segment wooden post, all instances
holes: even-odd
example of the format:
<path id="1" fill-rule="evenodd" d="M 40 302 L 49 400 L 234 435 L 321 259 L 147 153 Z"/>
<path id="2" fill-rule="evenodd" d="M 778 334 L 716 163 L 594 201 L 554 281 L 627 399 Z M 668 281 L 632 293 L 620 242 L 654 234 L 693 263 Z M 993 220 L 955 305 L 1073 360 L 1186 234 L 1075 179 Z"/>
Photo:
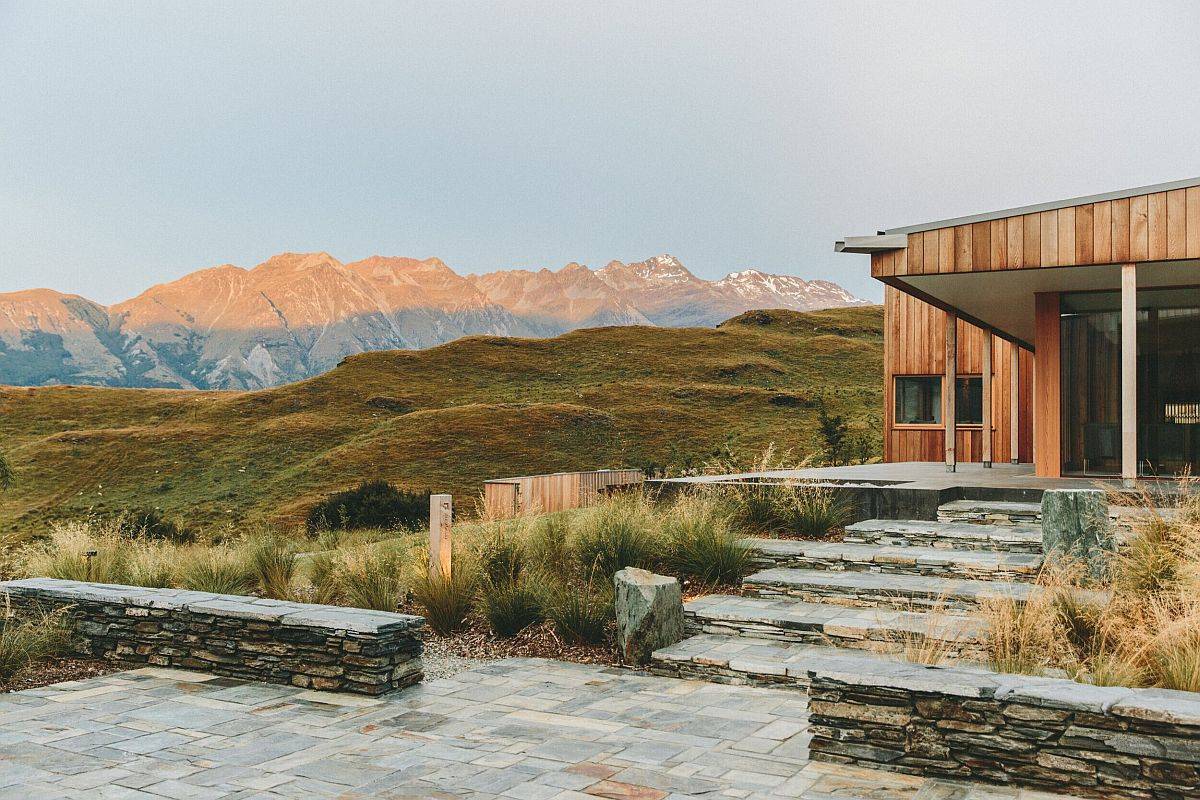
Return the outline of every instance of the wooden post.
<path id="1" fill-rule="evenodd" d="M 448 494 L 436 494 L 430 496 L 430 530 L 429 573 L 431 578 L 443 577 L 447 580 L 451 578 L 452 552 L 452 496 Z"/>
<path id="2" fill-rule="evenodd" d="M 994 341 L 993 335 L 989 330 L 984 337 L 982 357 L 982 431 L 982 460 L 984 468 L 991 468 L 993 459 L 992 388 L 992 352 Z"/>
<path id="3" fill-rule="evenodd" d="M 1136 481 L 1138 468 L 1137 437 L 1137 302 L 1136 268 L 1135 264 L 1123 264 L 1121 270 L 1121 430 L 1122 452 L 1122 479 L 1125 486 L 1133 486 Z"/>
<path id="4" fill-rule="evenodd" d="M 1009 399 L 1010 421 L 1010 463 L 1019 464 L 1019 431 L 1020 418 L 1019 411 L 1020 407 L 1019 390 L 1020 347 L 1014 343 L 1011 348 L 1010 383 Z"/>
<path id="5" fill-rule="evenodd" d="M 945 464 L 948 472 L 956 472 L 956 396 L 957 374 L 957 314 L 946 313 L 945 345 L 945 378 L 943 392 L 945 443 Z"/>

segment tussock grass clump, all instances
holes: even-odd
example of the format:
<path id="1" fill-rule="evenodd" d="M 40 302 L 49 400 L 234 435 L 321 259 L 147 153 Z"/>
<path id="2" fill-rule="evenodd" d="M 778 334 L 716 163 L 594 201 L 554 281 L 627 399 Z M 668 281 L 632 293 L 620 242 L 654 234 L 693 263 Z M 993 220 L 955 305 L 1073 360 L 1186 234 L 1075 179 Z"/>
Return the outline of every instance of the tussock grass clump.
<path id="1" fill-rule="evenodd" d="M 570 644 L 601 644 L 607 639 L 610 622 L 614 619 L 613 592 L 606 582 L 602 584 L 595 580 L 589 580 L 583 585 L 564 583 L 554 588 L 546 607 L 546 615 L 551 621 L 558 636 Z"/>
<path id="2" fill-rule="evenodd" d="M 445 636 L 464 628 L 474 606 L 478 585 L 476 576 L 470 569 L 461 569 L 456 564 L 448 577 L 440 571 L 433 575 L 423 572 L 414 582 L 412 593 L 414 599 L 420 607 L 430 628 L 440 635 Z"/>
<path id="3" fill-rule="evenodd" d="M 14 615 L 7 595 L 5 595 L 3 606 L 0 610 L 0 682 L 7 682 L 15 675 L 36 661 L 60 654 L 66 650 L 70 635 L 68 609 L 60 609 L 50 613 L 33 615 L 26 619 L 19 619 Z"/>
<path id="4" fill-rule="evenodd" d="M 573 548 L 579 568 L 586 574 L 594 569 L 599 575 L 610 576 L 622 568 L 630 566 L 653 570 L 660 563 L 663 550 L 653 507 L 648 499 L 640 493 L 630 492 L 617 495 L 608 501 L 587 509 L 577 517 L 573 526 Z"/>
<path id="5" fill-rule="evenodd" d="M 258 591 L 265 597 L 283 600 L 295 599 L 296 593 L 293 584 L 297 569 L 297 549 L 294 543 L 272 532 L 250 541 L 248 545 L 249 552 L 248 557 Z"/>
<path id="6" fill-rule="evenodd" d="M 342 553 L 334 565 L 332 578 L 339 586 L 332 594 L 347 606 L 383 611 L 396 611 L 405 593 L 405 576 L 406 560 L 401 550 L 394 546 L 380 545 L 359 547 Z"/>
<path id="7" fill-rule="evenodd" d="M 497 583 L 487 583 L 480 592 L 479 603 L 482 614 L 497 635 L 503 637 L 511 637 L 528 627 L 545 619 L 545 610 L 549 590 L 545 579 L 533 573 L 527 573 L 518 578 Z"/>
<path id="8" fill-rule="evenodd" d="M 851 509 L 834 488 L 811 483 L 793 483 L 778 487 L 773 495 L 783 531 L 802 537 L 813 538 L 823 537 L 844 526 L 850 517 Z"/>
<path id="9" fill-rule="evenodd" d="M 219 594 L 244 595 L 249 593 L 254 584 L 255 577 L 253 568 L 244 554 L 230 547 L 221 545 L 187 551 L 178 566 L 176 574 L 180 588 Z"/>
<path id="10" fill-rule="evenodd" d="M 666 567 L 680 576 L 690 578 L 704 584 L 730 584 L 738 582 L 751 569 L 752 551 L 742 543 L 732 527 L 729 507 L 713 492 L 681 494 L 660 516 L 660 535 L 667 545 Z"/>

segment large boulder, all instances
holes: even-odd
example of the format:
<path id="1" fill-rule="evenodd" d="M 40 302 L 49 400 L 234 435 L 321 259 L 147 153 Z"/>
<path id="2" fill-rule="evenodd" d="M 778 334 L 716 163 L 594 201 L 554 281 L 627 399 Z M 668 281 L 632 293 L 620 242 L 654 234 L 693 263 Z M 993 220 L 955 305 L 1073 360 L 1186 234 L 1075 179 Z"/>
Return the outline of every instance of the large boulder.
<path id="1" fill-rule="evenodd" d="M 654 574 L 639 568 L 627 567 L 615 573 L 614 580 L 616 593 L 615 608 L 619 648 L 626 663 L 646 664 L 655 650 L 677 643 L 683 638 L 684 624 L 681 587 L 676 578 Z"/>
<path id="2" fill-rule="evenodd" d="M 1111 555 L 1115 550 L 1115 541 L 1108 518 L 1108 506 L 1103 492 L 1098 490 L 1056 489 L 1045 491 L 1041 500 L 1043 547 L 1047 560 L 1070 560 L 1083 565 L 1091 576 L 1098 579 L 1105 575 Z"/>

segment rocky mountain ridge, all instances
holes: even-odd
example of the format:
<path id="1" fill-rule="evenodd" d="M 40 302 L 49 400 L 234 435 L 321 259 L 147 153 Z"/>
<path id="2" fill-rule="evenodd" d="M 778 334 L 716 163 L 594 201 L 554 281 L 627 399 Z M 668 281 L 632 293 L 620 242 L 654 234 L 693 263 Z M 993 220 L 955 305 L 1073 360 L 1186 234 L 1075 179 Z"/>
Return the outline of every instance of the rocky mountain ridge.
<path id="1" fill-rule="evenodd" d="M 282 253 L 251 269 L 226 264 L 196 271 L 109 307 L 73 295 L 39 289 L 0 294 L 0 385 L 86 384 L 91 385 L 219 389 L 259 389 L 325 373 L 348 355 L 375 350 L 428 348 L 467 335 L 551 337 L 578 328 L 615 325 L 710 326 L 747 310 L 765 308 L 804 310 L 868 304 L 833 283 L 743 269 L 715 282 L 697 277 L 669 254 L 630 264 L 613 261 L 597 271 L 573 262 L 558 270 L 505 270 L 479 275 L 460 275 L 440 260 L 375 256 L 348 264 L 323 253 Z"/>

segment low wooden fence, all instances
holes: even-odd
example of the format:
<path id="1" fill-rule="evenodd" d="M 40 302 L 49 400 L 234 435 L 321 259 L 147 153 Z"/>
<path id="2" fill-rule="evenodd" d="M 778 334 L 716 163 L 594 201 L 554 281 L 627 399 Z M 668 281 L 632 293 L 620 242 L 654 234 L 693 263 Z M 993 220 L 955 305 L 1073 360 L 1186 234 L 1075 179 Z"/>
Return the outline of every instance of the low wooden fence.
<path id="1" fill-rule="evenodd" d="M 559 511 L 591 505 L 615 488 L 641 485 L 646 477 L 638 469 L 617 469 L 576 472 L 569 472 L 488 480 L 484 485 L 484 504 L 487 515 L 492 518 L 508 518 L 522 513 Z"/>

